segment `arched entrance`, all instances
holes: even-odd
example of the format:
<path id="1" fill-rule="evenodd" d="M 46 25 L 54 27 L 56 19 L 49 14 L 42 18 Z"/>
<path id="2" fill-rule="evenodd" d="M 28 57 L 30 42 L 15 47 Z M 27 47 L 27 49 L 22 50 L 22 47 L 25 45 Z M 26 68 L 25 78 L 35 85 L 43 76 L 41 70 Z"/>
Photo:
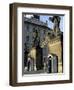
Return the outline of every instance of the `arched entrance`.
<path id="1" fill-rule="evenodd" d="M 58 73 L 58 56 L 55 54 L 49 54 L 48 57 L 47 61 L 48 59 L 48 73 Z"/>

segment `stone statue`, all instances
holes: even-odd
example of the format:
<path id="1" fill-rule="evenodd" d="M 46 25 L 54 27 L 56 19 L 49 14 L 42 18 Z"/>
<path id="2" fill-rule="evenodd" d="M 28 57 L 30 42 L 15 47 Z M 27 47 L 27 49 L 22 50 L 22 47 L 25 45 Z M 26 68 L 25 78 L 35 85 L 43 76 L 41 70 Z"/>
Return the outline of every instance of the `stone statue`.
<path id="1" fill-rule="evenodd" d="M 60 19 L 62 19 L 58 16 L 52 16 L 54 17 L 49 17 L 49 20 L 52 21 L 53 25 L 53 29 L 55 33 L 56 32 L 57 33 L 60 29 Z"/>

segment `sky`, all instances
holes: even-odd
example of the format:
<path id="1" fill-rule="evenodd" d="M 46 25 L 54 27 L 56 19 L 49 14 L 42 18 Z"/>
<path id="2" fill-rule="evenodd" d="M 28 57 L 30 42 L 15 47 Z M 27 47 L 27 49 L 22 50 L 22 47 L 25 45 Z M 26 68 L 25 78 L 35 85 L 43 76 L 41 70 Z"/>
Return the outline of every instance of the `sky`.
<path id="1" fill-rule="evenodd" d="M 41 21 L 46 22 L 46 19 L 48 23 L 48 27 L 52 28 L 53 30 L 53 24 L 49 19 L 49 17 L 53 17 L 51 16 L 47 16 L 41 15 L 40 18 Z M 63 33 L 64 29 L 64 16 L 60 16 L 61 20 L 60 21 L 60 29 Z"/>
<path id="2" fill-rule="evenodd" d="M 46 22 L 47 20 L 48 24 L 48 27 L 52 29 L 53 29 L 53 24 L 49 19 L 49 17 L 52 17 L 54 15 L 40 15 L 40 21 Z M 60 16 L 61 20 L 60 21 L 60 29 L 63 33 L 64 29 L 64 16 Z M 26 17 L 30 18 L 33 17 L 33 14 L 29 14 L 29 16 L 27 13 Z"/>

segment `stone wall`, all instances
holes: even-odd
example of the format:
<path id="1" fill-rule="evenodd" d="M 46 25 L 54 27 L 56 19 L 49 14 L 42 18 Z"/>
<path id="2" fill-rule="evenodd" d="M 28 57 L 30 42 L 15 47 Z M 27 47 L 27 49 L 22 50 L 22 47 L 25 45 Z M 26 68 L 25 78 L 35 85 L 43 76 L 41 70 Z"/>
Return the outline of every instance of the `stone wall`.
<path id="1" fill-rule="evenodd" d="M 50 55 L 52 52 L 52 54 L 56 54 L 58 57 L 58 72 L 60 72 L 61 74 L 62 70 L 62 49 L 60 37 L 55 37 L 57 38 L 54 38 L 51 40 L 50 41 L 48 44 L 49 51 Z"/>

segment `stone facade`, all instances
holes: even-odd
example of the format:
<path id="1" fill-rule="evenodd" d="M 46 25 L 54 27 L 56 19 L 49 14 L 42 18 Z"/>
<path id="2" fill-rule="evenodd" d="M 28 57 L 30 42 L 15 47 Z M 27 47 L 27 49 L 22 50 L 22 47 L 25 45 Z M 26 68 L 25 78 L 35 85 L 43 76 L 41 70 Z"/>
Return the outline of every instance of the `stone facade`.
<path id="1" fill-rule="evenodd" d="M 63 43 L 62 45 L 62 38 L 61 40 L 62 36 L 62 32 L 58 29 L 60 28 L 53 28 L 53 30 L 48 27 L 47 23 L 45 23 L 41 21 L 40 20 L 33 17 L 32 18 L 28 18 L 24 17 L 24 26 L 23 24 L 24 28 L 23 35 L 24 40 L 22 42 L 24 50 L 22 53 L 24 53 L 24 62 L 26 67 L 27 63 L 27 59 L 25 62 L 26 56 L 25 58 L 26 54 L 25 52 L 27 52 L 27 57 L 31 57 L 32 63 L 33 61 L 32 66 L 32 70 L 34 67 L 34 70 L 37 70 L 38 68 L 35 67 L 39 67 L 39 70 L 42 66 L 42 69 L 45 64 L 44 63 L 44 59 L 47 59 L 49 53 L 51 55 L 56 54 L 54 55 L 58 56 L 58 70 L 59 74 L 61 72 L 63 72 L 62 63 L 63 62 L 62 59 L 63 59 L 62 56 L 63 56 L 62 54 L 63 50 L 62 52 L 63 45 L 62 47 Z M 42 55 L 38 55 L 37 52 L 37 48 L 39 45 L 40 49 L 39 51 L 41 52 L 42 49 Z M 41 67 L 37 66 L 36 65 L 36 64 L 39 65 L 37 64 L 41 65 Z M 37 54 L 39 58 L 40 56 L 40 58 L 37 59 L 37 55 L 36 57 Z M 38 63 L 41 62 L 41 64 Z M 39 60 L 38 62 L 36 61 Z M 57 30 L 54 30 L 55 29 Z"/>
<path id="2" fill-rule="evenodd" d="M 48 45 L 49 49 L 49 53 L 51 53 L 52 55 L 52 53 L 57 55 L 58 57 L 58 72 L 63 72 L 62 61 L 63 63 L 62 58 L 63 60 L 62 51 L 63 53 L 62 49 L 62 45 L 60 36 L 58 36 L 49 41 Z"/>

